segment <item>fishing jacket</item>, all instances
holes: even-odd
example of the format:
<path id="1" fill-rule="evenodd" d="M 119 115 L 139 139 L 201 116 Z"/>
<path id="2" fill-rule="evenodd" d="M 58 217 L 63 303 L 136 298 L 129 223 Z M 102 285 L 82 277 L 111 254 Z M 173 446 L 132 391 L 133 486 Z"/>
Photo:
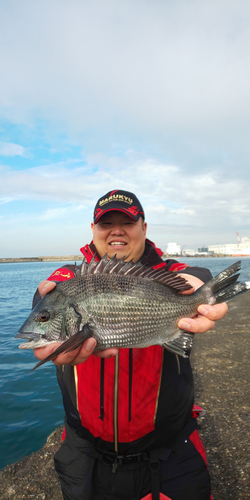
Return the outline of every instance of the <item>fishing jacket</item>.
<path id="1" fill-rule="evenodd" d="M 194 397 L 193 377 L 189 359 L 177 356 L 158 345 L 145 348 L 119 349 L 119 355 L 106 359 L 92 355 L 83 363 L 76 366 L 66 365 L 57 367 L 57 377 L 61 389 L 67 422 L 75 432 L 92 443 L 99 449 L 121 453 L 139 453 L 164 446 L 169 446 L 180 438 L 188 437 L 197 426 L 192 416 Z M 163 252 L 147 239 L 142 261 L 147 266 L 156 269 L 165 267 L 170 271 L 193 275 L 205 282 L 211 278 L 211 273 L 207 269 L 187 266 L 172 259 L 162 261 Z M 73 278 L 75 270 L 73 265 L 67 265 L 57 270 L 47 279 L 58 282 Z M 94 257 L 99 260 L 93 243 L 80 249 L 88 263 Z"/>

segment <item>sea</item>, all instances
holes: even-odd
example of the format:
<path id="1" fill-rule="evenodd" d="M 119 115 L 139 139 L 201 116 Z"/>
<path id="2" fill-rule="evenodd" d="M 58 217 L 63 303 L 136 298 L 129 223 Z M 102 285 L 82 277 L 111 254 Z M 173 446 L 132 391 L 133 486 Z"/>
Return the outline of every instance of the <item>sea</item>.
<path id="1" fill-rule="evenodd" d="M 64 415 L 61 394 L 57 384 L 55 368 L 52 362 L 47 363 L 31 373 L 31 371 L 37 361 L 32 350 L 19 350 L 18 346 L 22 341 L 14 336 L 30 313 L 33 295 L 39 283 L 47 278 L 56 268 L 63 267 L 66 262 L 52 262 L 0 263 L 0 426 L 1 430 L 0 451 L 0 469 L 40 449 L 46 441 L 47 437 L 60 425 L 64 423 Z M 179 258 L 178 261 L 191 265 L 209 268 L 214 276 L 234 262 L 241 259 L 231 257 L 223 258 L 215 258 Z M 242 261 L 241 281 L 250 281 L 250 258 L 243 256 Z"/>

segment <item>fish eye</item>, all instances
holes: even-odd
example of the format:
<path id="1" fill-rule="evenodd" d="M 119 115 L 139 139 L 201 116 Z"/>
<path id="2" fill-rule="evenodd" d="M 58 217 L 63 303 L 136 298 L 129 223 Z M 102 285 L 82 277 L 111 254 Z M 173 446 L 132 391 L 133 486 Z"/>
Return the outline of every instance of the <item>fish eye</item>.
<path id="1" fill-rule="evenodd" d="M 37 317 L 40 322 L 45 322 L 49 320 L 50 319 L 50 315 L 48 311 L 45 310 L 41 311 L 38 315 L 38 317 Z"/>

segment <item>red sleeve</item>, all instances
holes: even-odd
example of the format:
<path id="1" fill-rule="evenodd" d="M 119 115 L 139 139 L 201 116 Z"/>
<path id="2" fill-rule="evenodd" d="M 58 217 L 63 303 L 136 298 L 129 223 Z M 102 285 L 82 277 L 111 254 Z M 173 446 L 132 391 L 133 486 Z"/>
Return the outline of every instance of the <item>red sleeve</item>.
<path id="1" fill-rule="evenodd" d="M 188 264 L 182 263 L 177 262 L 173 264 L 169 269 L 169 271 L 178 272 L 179 272 L 191 266 L 186 265 Z"/>
<path id="2" fill-rule="evenodd" d="M 51 281 L 62 282 L 60 281 L 65 281 L 69 279 L 71 279 L 75 277 L 74 273 L 70 270 L 66 268 L 59 268 L 51 274 L 47 280 Z"/>

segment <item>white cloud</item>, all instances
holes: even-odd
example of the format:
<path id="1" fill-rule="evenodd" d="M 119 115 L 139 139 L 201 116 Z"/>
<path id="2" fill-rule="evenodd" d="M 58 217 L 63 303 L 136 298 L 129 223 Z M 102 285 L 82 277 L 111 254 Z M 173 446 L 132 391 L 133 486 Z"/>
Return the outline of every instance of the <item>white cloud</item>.
<path id="1" fill-rule="evenodd" d="M 0 197 L 0 205 L 3 205 L 11 202 L 12 200 L 13 202 L 13 198 L 11 197 Z"/>
<path id="2" fill-rule="evenodd" d="M 192 216 L 196 215 L 194 210 L 185 208 L 180 208 L 182 209 L 171 210 L 171 214 L 184 215 Z"/>
<path id="3" fill-rule="evenodd" d="M 156 217 L 160 215 L 165 215 L 167 213 L 167 209 L 166 208 L 163 204 L 158 204 L 160 205 L 147 205 L 147 209 L 148 213 L 152 214 Z"/>
<path id="4" fill-rule="evenodd" d="M 0 165 L 0 194 L 3 212 L 9 206 L 9 224 L 11 219 L 12 201 L 39 201 L 47 204 L 31 219 L 20 213 L 19 224 L 25 228 L 25 234 L 30 243 L 29 230 L 43 245 L 45 233 L 55 238 L 55 245 L 62 243 L 62 223 L 71 224 L 78 233 L 82 224 L 87 229 L 96 198 L 112 188 L 123 188 L 137 193 L 145 209 L 152 237 L 163 242 L 185 239 L 186 246 L 225 242 L 237 230 L 249 236 L 250 92 L 250 70 L 249 61 L 250 39 L 250 3 L 236 0 L 180 0 L 174 1 L 127 0 L 121 3 L 114 0 L 76 0 L 10 1 L 0 5 L 1 58 L 5 69 L 0 79 L 0 110 L 2 118 L 18 126 L 21 138 L 24 129 L 29 134 L 33 153 L 37 144 L 40 152 L 50 151 L 50 156 L 69 151 L 67 161 L 55 164 L 45 152 L 43 161 L 34 160 L 33 165 L 41 165 L 21 171 Z M 29 157 L 30 148 L 23 148 L 21 140 L 7 135 L 3 121 L 1 127 L 5 141 L 0 144 L 0 154 L 11 157 Z M 70 155 L 76 145 L 83 156 Z M 36 226 L 37 220 L 46 231 L 40 234 Z M 11 233 L 6 234 L 0 237 L 7 243 Z M 73 229 L 69 236 L 73 242 Z"/>
<path id="5" fill-rule="evenodd" d="M 12 157 L 14 156 L 29 157 L 30 155 L 24 147 L 20 145 L 9 142 L 0 142 L 0 155 L 3 156 L 7 156 Z"/>
<path id="6" fill-rule="evenodd" d="M 250 3 L 235 0 L 167 1 L 128 0 L 124 3 L 111 0 L 90 2 L 78 0 L 71 3 L 66 0 L 22 1 L 13 0 L 1 10 L 0 25 L 3 40 L 2 55 L 5 70 L 0 81 L 0 104 L 2 115 L 16 122 L 21 121 L 30 123 L 37 118 L 50 121 L 60 130 L 67 131 L 73 140 L 83 141 L 87 132 L 93 142 L 108 139 L 112 143 L 121 142 L 127 137 L 144 135 L 166 147 L 177 137 L 189 148 L 196 143 L 200 152 L 207 151 L 212 145 L 218 147 L 222 154 L 229 149 L 234 149 L 239 142 L 246 145 L 249 135 L 250 96 L 249 89 Z"/>
<path id="7" fill-rule="evenodd" d="M 53 166 L 53 175 L 49 178 L 50 166 L 33 168 L 25 171 L 12 171 L 0 172 L 0 195 L 5 201 L 12 200 L 40 200 L 51 204 L 47 211 L 40 214 L 40 220 L 46 221 L 67 218 L 79 217 L 79 212 L 91 214 L 98 197 L 111 189 L 125 189 L 136 193 L 141 201 L 145 211 L 147 221 L 151 224 L 174 224 L 180 229 L 182 225 L 196 228 L 204 226 L 215 231 L 225 220 L 228 227 L 234 224 L 235 216 L 239 224 L 246 225 L 246 214 L 250 213 L 249 186 L 236 176 L 233 180 L 224 178 L 224 173 L 216 169 L 198 174 L 186 171 L 177 166 L 170 166 L 151 158 L 147 160 L 140 159 L 136 153 L 135 158 L 130 154 L 122 159 L 117 158 L 105 158 L 102 153 L 102 164 L 95 167 L 91 175 L 91 166 L 88 162 L 84 164 L 74 160 L 72 165 L 61 163 Z M 122 164 L 122 168 L 115 168 L 118 163 Z"/>
<path id="8" fill-rule="evenodd" d="M 61 207 L 53 209 L 48 209 L 44 212 L 40 214 L 38 218 L 42 221 L 42 220 L 47 221 L 51 221 L 60 219 L 64 220 L 75 216 L 79 217 L 79 213 L 82 212 L 88 208 L 83 205 L 72 205 L 74 206 Z"/>

